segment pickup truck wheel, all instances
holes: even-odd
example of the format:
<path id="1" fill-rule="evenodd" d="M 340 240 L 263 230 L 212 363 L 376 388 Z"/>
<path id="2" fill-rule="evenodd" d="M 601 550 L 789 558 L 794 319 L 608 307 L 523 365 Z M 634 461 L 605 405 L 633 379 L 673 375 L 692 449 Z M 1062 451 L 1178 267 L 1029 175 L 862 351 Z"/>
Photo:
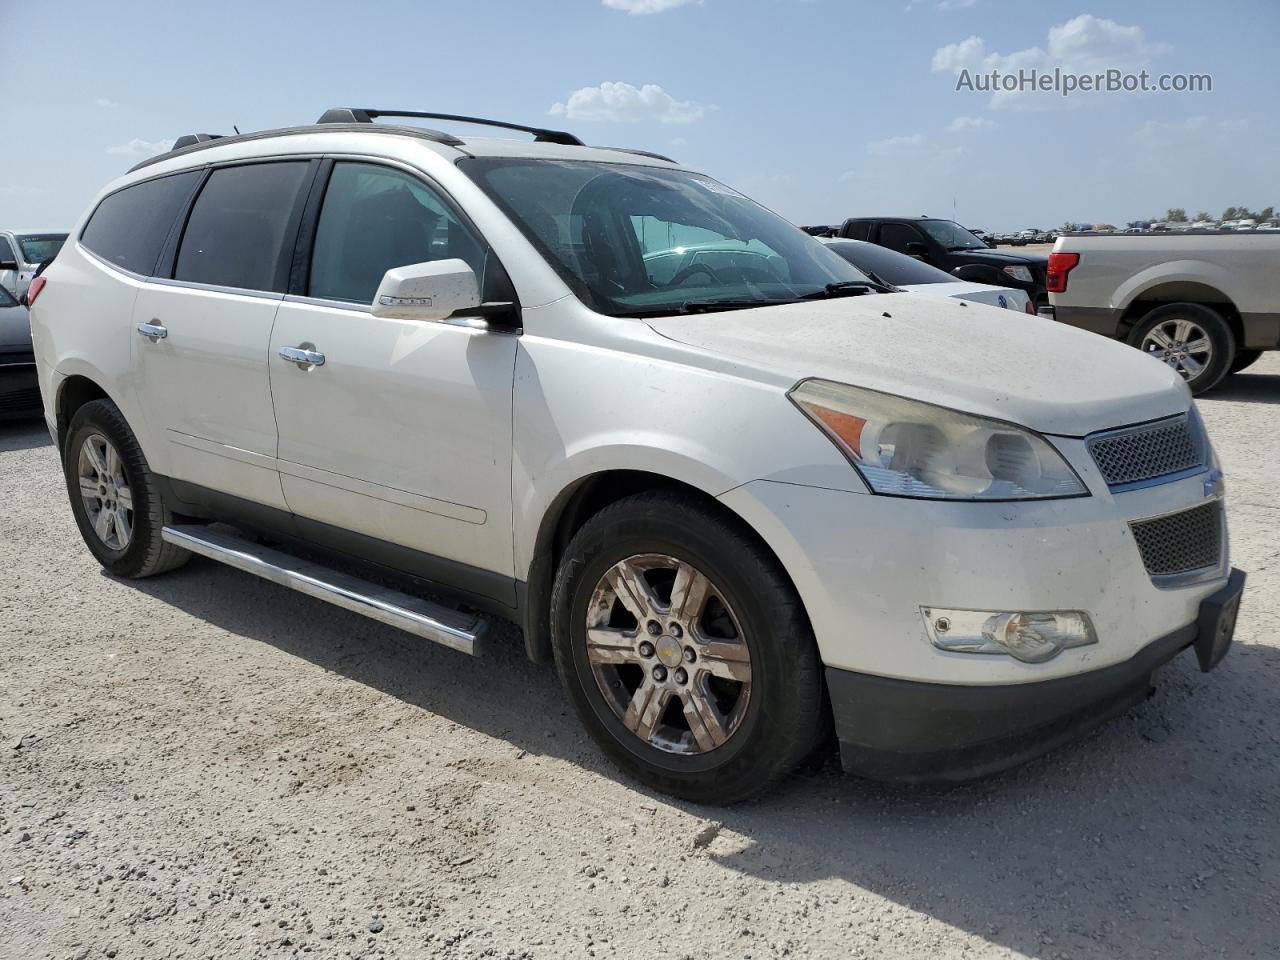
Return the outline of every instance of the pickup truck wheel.
<path id="1" fill-rule="evenodd" d="M 564 553 L 552 591 L 552 630 L 557 672 L 592 738 L 624 769 L 650 787 L 697 802 L 735 804 L 770 785 L 810 756 L 821 742 L 826 715 L 821 665 L 808 621 L 795 591 L 771 555 L 747 530 L 679 493 L 655 492 L 626 498 L 602 510 L 579 530 Z"/>
<path id="2" fill-rule="evenodd" d="M 1253 364 L 1261 357 L 1263 351 L 1257 350 L 1241 350 L 1237 352 L 1229 371 L 1232 374 L 1240 372 Z"/>
<path id="3" fill-rule="evenodd" d="M 1187 382 L 1193 394 L 1201 394 L 1214 386 L 1228 373 L 1235 354 L 1234 335 L 1222 316 L 1210 308 L 1195 303 L 1172 303 L 1153 309 L 1140 320 L 1129 335 L 1128 342 L 1176 370 Z"/>
<path id="4" fill-rule="evenodd" d="M 115 404 L 108 400 L 95 400 L 80 407 L 69 424 L 63 454 L 64 472 L 74 517 L 87 546 L 104 568 L 120 577 L 139 578 L 177 568 L 190 558 L 189 552 L 161 540 L 161 528 L 171 520 L 155 478 L 131 429 Z"/>

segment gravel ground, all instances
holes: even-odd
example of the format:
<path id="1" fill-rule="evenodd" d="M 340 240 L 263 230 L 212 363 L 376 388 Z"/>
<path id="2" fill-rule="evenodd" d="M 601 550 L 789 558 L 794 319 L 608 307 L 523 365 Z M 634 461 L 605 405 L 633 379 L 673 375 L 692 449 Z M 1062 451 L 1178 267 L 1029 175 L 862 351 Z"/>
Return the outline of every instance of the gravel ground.
<path id="1" fill-rule="evenodd" d="M 1275 957 L 1280 955 L 1280 508 L 1275 497 L 1280 356 L 1274 353 L 1201 403 L 1226 467 L 1235 562 L 1251 574 L 1233 653 L 1208 677 L 1185 655 L 1165 670 L 1154 698 L 1087 739 L 1007 774 L 950 789 L 892 788 L 840 777 L 834 765 L 800 775 L 756 803 L 726 811 L 673 802 L 638 789 L 600 759 L 563 701 L 551 670 L 527 664 L 514 644 L 473 660 L 203 560 L 151 581 L 119 582 L 103 574 L 82 546 L 68 510 L 54 451 L 38 424 L 0 426 L 0 638 L 0 958 L 498 957 Z"/>

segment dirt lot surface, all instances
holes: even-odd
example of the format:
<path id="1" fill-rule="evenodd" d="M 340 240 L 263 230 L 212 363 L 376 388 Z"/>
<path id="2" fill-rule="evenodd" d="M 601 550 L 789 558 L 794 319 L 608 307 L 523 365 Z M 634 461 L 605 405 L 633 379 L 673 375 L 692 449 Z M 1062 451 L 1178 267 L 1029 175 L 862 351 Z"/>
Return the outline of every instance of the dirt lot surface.
<path id="1" fill-rule="evenodd" d="M 0 426 L 0 638 L 0 957 L 11 960 L 117 957 L 771 958 L 776 957 L 1276 957 L 1280 952 L 1280 444 L 1280 355 L 1271 355 L 1201 403 L 1226 468 L 1235 562 L 1251 574 L 1234 652 L 1207 677 L 1188 654 L 1165 670 L 1154 698 L 1087 739 L 1005 775 L 951 789 L 891 788 L 841 777 L 831 763 L 746 806 L 724 811 L 672 802 L 638 789 L 600 759 L 569 712 L 550 669 L 529 665 L 514 644 L 473 660 L 206 561 L 149 581 L 121 582 L 104 575 L 79 542 L 53 451 L 39 424 Z"/>

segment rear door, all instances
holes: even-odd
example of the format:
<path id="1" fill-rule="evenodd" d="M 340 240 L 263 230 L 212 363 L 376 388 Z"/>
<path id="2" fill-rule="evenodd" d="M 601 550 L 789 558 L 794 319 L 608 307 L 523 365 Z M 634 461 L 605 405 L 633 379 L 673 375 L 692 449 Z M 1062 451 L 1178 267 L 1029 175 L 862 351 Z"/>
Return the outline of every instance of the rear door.
<path id="1" fill-rule="evenodd" d="M 269 506 L 285 508 L 275 463 L 277 436 L 269 384 L 268 355 L 272 325 L 287 285 L 299 220 L 316 162 L 307 160 L 283 160 L 214 167 L 201 187 L 179 238 L 168 275 L 142 286 L 135 305 L 134 367 L 153 433 L 167 445 L 172 477 Z"/>
<path id="2" fill-rule="evenodd" d="M 476 592 L 514 603 L 510 473 L 515 336 L 444 323 L 374 318 L 369 307 L 386 269 L 432 260 L 463 259 L 475 269 L 484 291 L 502 271 L 487 246 L 442 192 L 413 172 L 369 161 L 334 162 L 320 206 L 307 217 L 315 222 L 313 243 L 304 235 L 298 246 L 313 251 L 308 276 L 295 279 L 300 289 L 281 304 L 270 346 L 271 388 L 279 431 L 279 468 L 287 504 L 298 516 L 428 554 L 447 563 L 439 576 Z M 323 365 L 300 366 L 279 357 L 280 349 L 300 347 L 324 355 Z"/>

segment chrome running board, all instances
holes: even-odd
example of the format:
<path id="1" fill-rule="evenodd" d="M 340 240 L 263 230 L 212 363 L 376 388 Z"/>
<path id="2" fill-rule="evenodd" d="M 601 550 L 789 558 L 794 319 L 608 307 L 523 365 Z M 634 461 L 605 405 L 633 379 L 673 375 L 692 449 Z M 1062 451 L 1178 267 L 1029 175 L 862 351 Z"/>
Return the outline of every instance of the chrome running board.
<path id="1" fill-rule="evenodd" d="M 207 526 L 197 525 L 177 525 L 162 528 L 162 537 L 165 541 L 200 555 L 467 654 L 477 655 L 479 640 L 488 625 L 484 619 L 357 578 Z"/>

